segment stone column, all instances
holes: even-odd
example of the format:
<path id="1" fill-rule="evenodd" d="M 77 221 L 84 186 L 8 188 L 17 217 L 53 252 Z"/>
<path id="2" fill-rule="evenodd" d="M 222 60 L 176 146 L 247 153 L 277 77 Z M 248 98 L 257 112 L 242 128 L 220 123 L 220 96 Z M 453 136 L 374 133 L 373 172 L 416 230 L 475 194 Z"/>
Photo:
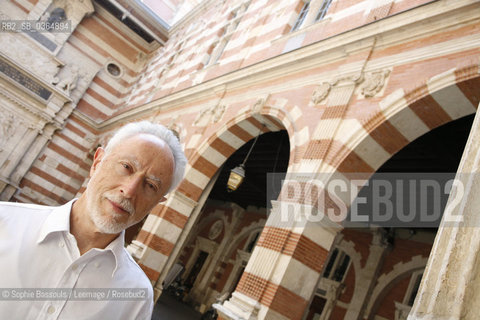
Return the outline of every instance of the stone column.
<path id="1" fill-rule="evenodd" d="M 463 319 L 468 320 L 478 319 L 478 310 L 480 306 L 480 255 L 480 180 L 478 176 L 480 157 L 480 117 L 477 111 L 456 177 L 461 187 L 452 188 L 445 210 L 424 275 L 419 292 L 407 320 L 448 319 Z"/>
<path id="2" fill-rule="evenodd" d="M 172 195 L 161 209 L 154 208 L 147 218 L 137 238 L 131 245 L 127 247 L 127 250 L 132 253 L 138 262 L 154 285 L 155 302 L 162 292 L 161 282 L 167 274 L 168 270 L 164 270 L 170 257 L 175 250 L 176 245 L 181 247 L 186 237 L 182 235 L 185 230 L 191 230 L 188 226 L 188 221 L 198 203 L 177 191 Z M 165 271 L 162 277 L 161 276 L 162 271 Z M 157 210 L 161 212 L 153 213 Z"/>
<path id="3" fill-rule="evenodd" d="M 221 319 L 276 319 L 280 320 L 301 318 L 316 287 L 330 248 L 339 230 L 340 226 L 326 217 L 319 221 L 313 221 L 318 215 L 317 209 L 308 205 L 278 201 L 272 201 L 273 206 L 265 227 L 247 265 L 240 281 L 231 298 L 222 305 L 217 304 L 213 305 L 217 310 Z"/>
<path id="4" fill-rule="evenodd" d="M 14 158 L 9 167 L 6 168 L 9 179 L 9 183 L 5 187 L 0 193 L 0 200 L 5 201 L 10 200 L 17 190 L 17 187 L 22 179 L 28 171 L 42 150 L 52 138 L 53 134 L 59 127 L 48 123 L 42 130 L 34 127 L 30 127 L 23 138 L 23 143 L 27 151 L 24 153 L 22 158 L 18 157 Z"/>

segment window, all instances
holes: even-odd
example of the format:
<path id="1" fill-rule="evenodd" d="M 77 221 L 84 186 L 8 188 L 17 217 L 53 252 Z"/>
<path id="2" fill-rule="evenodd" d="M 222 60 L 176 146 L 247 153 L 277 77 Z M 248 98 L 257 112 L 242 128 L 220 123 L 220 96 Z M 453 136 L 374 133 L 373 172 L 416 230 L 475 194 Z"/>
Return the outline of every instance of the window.
<path id="1" fill-rule="evenodd" d="M 122 74 L 123 73 L 121 68 L 115 63 L 114 62 L 110 62 L 106 65 L 106 69 L 108 73 L 109 74 L 114 77 L 117 78 L 119 78 Z"/>
<path id="2" fill-rule="evenodd" d="M 207 252 L 201 251 L 200 251 L 192 268 L 191 269 L 189 274 L 184 283 L 186 287 L 191 288 L 192 288 L 199 274 L 202 269 L 209 254 Z"/>
<path id="3" fill-rule="evenodd" d="M 339 249 L 334 249 L 330 258 L 325 268 L 323 276 L 325 278 L 327 278 L 337 282 L 342 282 L 350 264 L 350 257 L 342 251 L 337 250 Z"/>
<path id="4" fill-rule="evenodd" d="M 230 13 L 228 20 L 221 32 L 220 36 L 215 41 L 209 48 L 207 52 L 207 56 L 203 65 L 205 67 L 217 63 L 223 54 L 228 43 L 233 34 L 236 30 L 239 24 L 249 5 L 250 1 L 248 1 L 233 9 Z"/>
<path id="5" fill-rule="evenodd" d="M 299 29 L 303 23 L 308 12 L 309 11 L 310 1 L 306 1 L 308 2 L 305 2 L 295 23 L 291 30 L 291 32 L 293 32 Z"/>
<path id="6" fill-rule="evenodd" d="M 222 55 L 226 47 L 228 42 L 230 39 L 230 37 L 225 37 L 227 38 L 223 38 L 217 45 L 215 49 L 214 56 L 212 60 L 212 63 L 217 63 L 219 59 Z"/>
<path id="7" fill-rule="evenodd" d="M 319 21 L 323 19 L 325 16 L 327 12 L 332 1 L 333 0 L 324 0 L 318 12 L 316 18 L 315 16 L 315 21 Z"/>

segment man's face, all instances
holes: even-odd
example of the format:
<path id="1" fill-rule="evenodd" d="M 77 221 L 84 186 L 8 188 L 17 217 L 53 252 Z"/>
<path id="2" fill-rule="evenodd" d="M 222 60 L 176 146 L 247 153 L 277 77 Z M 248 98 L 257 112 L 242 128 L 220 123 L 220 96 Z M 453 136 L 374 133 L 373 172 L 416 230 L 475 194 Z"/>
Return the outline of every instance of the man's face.
<path id="1" fill-rule="evenodd" d="M 156 204 L 165 200 L 164 196 L 172 183 L 174 168 L 174 157 L 168 145 L 162 140 L 152 135 L 146 134 L 139 134 L 129 138 L 113 147 L 107 155 L 102 148 L 97 149 L 90 172 L 91 178 L 86 189 L 87 209 L 91 219 L 100 232 L 105 233 L 115 234 L 140 221 L 147 215 Z"/>

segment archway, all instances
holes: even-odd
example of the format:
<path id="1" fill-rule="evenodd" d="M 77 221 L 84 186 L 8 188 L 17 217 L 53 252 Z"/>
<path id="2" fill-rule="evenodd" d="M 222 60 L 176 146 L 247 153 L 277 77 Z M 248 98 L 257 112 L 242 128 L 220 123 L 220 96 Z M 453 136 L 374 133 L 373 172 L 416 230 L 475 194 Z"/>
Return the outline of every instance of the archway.
<path id="1" fill-rule="evenodd" d="M 298 137 L 290 119 L 288 108 L 279 107 L 273 102 L 271 106 L 264 106 L 254 114 L 250 109 L 239 111 L 238 116 L 228 121 L 204 142 L 199 147 L 190 157 L 185 178 L 176 192 L 170 196 L 166 203 L 155 208 L 148 217 L 134 244 L 138 247 L 136 253 L 139 263 L 151 280 L 156 284 L 155 288 L 156 298 L 160 295 L 162 288 L 161 283 L 174 263 L 189 234 L 196 222 L 213 185 L 215 173 L 236 150 L 260 133 L 275 132 L 286 129 L 288 133 L 287 143 L 297 145 Z M 296 147 L 289 149 L 289 154 L 296 155 Z M 294 157 L 289 157 L 291 162 Z"/>
<path id="2" fill-rule="evenodd" d="M 239 280 L 242 272 L 246 265 L 267 219 L 268 205 L 271 196 L 276 199 L 276 195 L 267 195 L 267 173 L 276 172 L 286 172 L 289 160 L 290 148 L 286 130 L 261 134 L 253 147 L 254 138 L 243 145 L 228 158 L 216 174 L 217 178 L 207 198 L 189 235 L 179 253 L 176 263 L 185 266 L 185 271 L 180 280 L 183 284 L 187 292 L 184 300 L 197 308 L 201 312 L 205 312 L 219 296 L 229 297 Z M 245 165 L 246 177 L 238 189 L 232 192 L 227 192 L 227 182 L 230 171 L 244 160 L 251 149 L 249 157 Z"/>
<path id="3" fill-rule="evenodd" d="M 463 144 L 455 146 L 456 151 L 450 150 L 460 156 L 453 162 L 447 157 L 437 161 L 436 166 L 416 168 L 421 171 L 437 172 L 445 169 L 445 165 L 456 171 L 459 161 L 473 117 L 464 117 L 475 113 L 479 98 L 470 89 L 479 84 L 479 77 L 467 69 L 453 70 L 433 78 L 424 87 L 405 94 L 401 89 L 385 99 L 381 102 L 382 112 L 361 124 L 355 120 L 347 120 L 345 125 L 349 125 L 358 128 L 350 140 L 342 136 L 345 145 L 343 157 L 336 162 L 337 171 L 335 176 L 345 176 L 352 172 L 365 172 L 369 175 L 379 171 L 385 172 L 390 170 L 397 171 L 401 168 L 393 163 L 389 163 L 389 168 L 380 168 L 385 162 L 400 150 L 414 146 L 413 141 L 426 133 L 434 133 L 436 128 L 448 123 L 469 123 L 464 131 Z M 356 319 L 356 317 L 372 317 L 374 302 L 368 300 L 374 289 L 373 285 L 368 288 L 364 288 L 363 298 L 360 304 L 349 303 L 348 310 L 344 314 L 345 319 Z M 448 142 L 445 138 L 441 140 L 444 148 L 448 148 Z M 378 259 L 384 259 L 385 252 L 379 249 L 380 253 Z M 381 289 L 377 287 L 374 292 L 377 298 Z M 413 166 L 405 166 L 403 170 L 411 171 Z M 366 303 L 370 303 L 365 315 Z M 399 160 L 404 163 L 408 160 L 404 158 Z M 383 270 L 374 270 L 373 275 Z M 388 236 L 384 239 L 389 242 Z M 354 284 L 357 290 L 358 284 Z M 426 261 L 425 255 L 422 259 Z"/>

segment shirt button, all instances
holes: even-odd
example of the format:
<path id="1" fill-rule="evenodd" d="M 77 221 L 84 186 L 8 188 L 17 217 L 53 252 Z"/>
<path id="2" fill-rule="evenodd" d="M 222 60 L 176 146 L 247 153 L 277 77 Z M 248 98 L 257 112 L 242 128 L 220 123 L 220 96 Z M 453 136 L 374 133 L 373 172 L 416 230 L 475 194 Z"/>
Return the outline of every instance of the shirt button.
<path id="1" fill-rule="evenodd" d="M 62 248 L 66 245 L 62 242 L 59 242 L 59 247 L 63 247 Z"/>
<path id="2" fill-rule="evenodd" d="M 47 310 L 47 311 L 49 314 L 53 314 L 55 311 L 55 307 L 54 307 L 51 305 L 50 305 Z"/>
<path id="3" fill-rule="evenodd" d="M 75 264 L 73 265 L 72 266 L 72 270 L 74 271 L 79 267 Z"/>
<path id="4" fill-rule="evenodd" d="M 95 262 L 94 265 L 96 268 L 99 268 L 100 264 L 97 262 Z"/>

